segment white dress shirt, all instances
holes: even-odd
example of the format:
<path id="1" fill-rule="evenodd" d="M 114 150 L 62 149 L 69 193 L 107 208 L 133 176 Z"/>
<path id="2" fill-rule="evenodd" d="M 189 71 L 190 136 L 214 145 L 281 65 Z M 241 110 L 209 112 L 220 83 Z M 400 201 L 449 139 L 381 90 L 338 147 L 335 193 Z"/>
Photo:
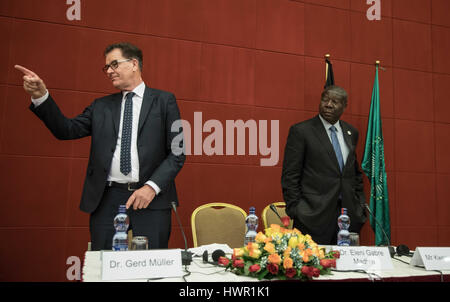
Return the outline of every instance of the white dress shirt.
<path id="1" fill-rule="evenodd" d="M 347 159 L 349 153 L 349 149 L 346 143 L 345 142 L 342 129 L 340 125 L 339 121 L 338 121 L 333 125 L 327 121 L 319 114 L 320 119 L 322 122 L 325 128 L 327 134 L 331 143 L 331 134 L 330 127 L 333 126 L 337 129 L 336 132 L 341 151 L 343 158 L 343 162 L 345 166 Z"/>
<path id="2" fill-rule="evenodd" d="M 131 145 L 131 172 L 127 175 L 123 175 L 120 170 L 120 159 L 121 141 L 123 122 L 123 113 L 125 105 L 126 94 L 130 92 L 122 92 L 123 94 L 121 105 L 120 124 L 116 146 L 107 180 L 108 181 L 112 181 L 120 183 L 139 182 L 139 162 L 137 146 L 137 137 L 139 118 L 146 84 L 143 82 L 132 91 L 136 94 L 132 97 L 133 106 L 132 130 Z M 31 99 L 36 108 L 45 101 L 49 95 L 49 91 L 42 97 L 38 99 Z M 159 194 L 161 190 L 157 184 L 150 180 L 148 180 L 145 184 L 149 185 L 155 190 L 156 194 Z"/>

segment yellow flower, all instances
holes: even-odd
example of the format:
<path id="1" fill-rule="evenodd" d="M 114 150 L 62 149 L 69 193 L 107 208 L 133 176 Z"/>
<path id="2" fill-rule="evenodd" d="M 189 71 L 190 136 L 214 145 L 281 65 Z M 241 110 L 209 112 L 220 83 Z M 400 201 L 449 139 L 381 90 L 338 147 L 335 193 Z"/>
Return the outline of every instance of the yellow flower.
<path id="1" fill-rule="evenodd" d="M 304 243 L 299 243 L 297 246 L 300 251 L 302 251 L 306 248 L 305 247 Z"/>
<path id="2" fill-rule="evenodd" d="M 281 257 L 276 253 L 269 255 L 268 260 L 269 263 L 277 264 L 277 265 L 281 263 Z"/>
<path id="3" fill-rule="evenodd" d="M 267 237 L 271 237 L 271 236 L 273 232 L 274 231 L 270 228 L 266 228 L 265 231 L 265 236 Z"/>
<path id="4" fill-rule="evenodd" d="M 286 269 L 292 268 L 293 266 L 293 260 L 291 258 L 287 257 L 285 257 L 283 263 L 283 267 Z"/>
<path id="5" fill-rule="evenodd" d="M 285 258 L 290 256 L 290 254 L 292 250 L 292 249 L 291 247 L 287 247 L 283 254 L 283 255 Z"/>
<path id="6" fill-rule="evenodd" d="M 259 244 L 255 242 L 249 242 L 245 248 L 248 253 L 249 256 L 256 259 L 260 257 L 261 253 L 261 252 L 259 249 Z"/>
<path id="7" fill-rule="evenodd" d="M 236 257 L 241 257 L 243 256 L 245 251 L 244 248 L 234 248 L 233 251 L 233 255 Z"/>
<path id="8" fill-rule="evenodd" d="M 255 242 L 249 242 L 246 247 L 247 250 L 249 251 L 255 249 L 259 249 L 259 244 Z"/>
<path id="9" fill-rule="evenodd" d="M 309 257 L 305 252 L 302 257 L 302 258 L 305 263 L 308 262 L 309 262 Z"/>
<path id="10" fill-rule="evenodd" d="M 317 246 L 314 248 L 313 249 L 313 255 L 317 257 L 321 256 L 320 255 L 320 252 Z"/>
<path id="11" fill-rule="evenodd" d="M 313 242 L 313 241 L 310 235 L 308 234 L 306 235 L 305 236 L 305 240 L 310 244 L 314 243 Z"/>
<path id="12" fill-rule="evenodd" d="M 294 236 L 290 238 L 288 244 L 289 247 L 294 248 L 299 244 L 298 239 L 298 237 L 296 236 Z"/>
<path id="13" fill-rule="evenodd" d="M 299 229 L 294 228 L 293 231 L 293 233 L 297 235 L 297 236 L 301 236 L 302 235 L 301 231 L 297 230 Z"/>
<path id="14" fill-rule="evenodd" d="M 266 242 L 264 241 L 268 238 L 261 232 L 260 232 L 256 235 L 255 240 L 256 242 L 261 243 Z"/>
<path id="15" fill-rule="evenodd" d="M 302 235 L 298 237 L 298 239 L 299 243 L 300 243 L 304 244 L 306 241 L 306 236 Z"/>
<path id="16" fill-rule="evenodd" d="M 275 248 L 274 244 L 270 243 L 272 242 L 267 242 L 265 245 L 264 250 L 265 250 L 270 254 L 274 254 L 275 252 Z"/>
<path id="17" fill-rule="evenodd" d="M 260 249 L 253 249 L 249 251 L 249 257 L 256 259 L 258 259 L 261 255 L 262 253 Z"/>
<path id="18" fill-rule="evenodd" d="M 321 249 L 319 251 L 319 259 L 323 259 L 325 256 L 324 251 L 325 250 Z"/>
<path id="19" fill-rule="evenodd" d="M 281 227 L 279 225 L 275 224 L 271 224 L 270 228 L 274 231 L 272 232 L 279 232 L 281 231 Z"/>

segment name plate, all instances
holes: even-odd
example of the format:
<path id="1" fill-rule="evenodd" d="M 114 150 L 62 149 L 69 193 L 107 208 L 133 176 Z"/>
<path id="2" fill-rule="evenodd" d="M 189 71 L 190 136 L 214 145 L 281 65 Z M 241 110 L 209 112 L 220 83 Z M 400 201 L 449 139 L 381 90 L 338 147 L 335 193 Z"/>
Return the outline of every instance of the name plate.
<path id="1" fill-rule="evenodd" d="M 411 260 L 410 265 L 415 265 L 420 266 L 424 265 L 426 270 L 450 270 L 450 248 L 446 247 L 417 247 Z"/>
<path id="2" fill-rule="evenodd" d="M 375 247 L 353 246 L 333 246 L 333 250 L 338 250 L 340 253 L 340 258 L 336 260 L 336 270 L 355 270 L 374 271 L 393 270 L 393 266 L 388 247 Z"/>
<path id="3" fill-rule="evenodd" d="M 159 278 L 178 277 L 183 276 L 182 268 L 181 249 L 169 249 L 167 250 L 147 250 L 125 251 L 102 251 L 102 280 L 146 279 L 155 278 Z"/>

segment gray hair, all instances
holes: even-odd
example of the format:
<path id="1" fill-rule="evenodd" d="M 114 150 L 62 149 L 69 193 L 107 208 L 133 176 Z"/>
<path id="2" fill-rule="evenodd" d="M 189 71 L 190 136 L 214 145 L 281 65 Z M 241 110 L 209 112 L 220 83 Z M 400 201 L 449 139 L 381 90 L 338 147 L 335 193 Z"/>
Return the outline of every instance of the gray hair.
<path id="1" fill-rule="evenodd" d="M 348 96 L 347 92 L 342 87 L 334 85 L 333 85 L 325 88 L 322 93 L 321 98 L 322 100 L 326 96 L 333 98 L 335 98 L 343 101 L 344 104 L 347 104 L 347 100 Z"/>

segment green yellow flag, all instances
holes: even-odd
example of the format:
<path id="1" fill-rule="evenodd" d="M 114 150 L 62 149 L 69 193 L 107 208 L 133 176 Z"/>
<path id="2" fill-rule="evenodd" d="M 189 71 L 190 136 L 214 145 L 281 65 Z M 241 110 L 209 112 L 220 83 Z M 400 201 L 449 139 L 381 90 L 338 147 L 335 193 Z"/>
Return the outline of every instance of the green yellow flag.
<path id="1" fill-rule="evenodd" d="M 388 194 L 387 179 L 385 168 L 384 151 L 384 146 L 382 130 L 382 124 L 380 110 L 380 104 L 378 74 L 378 66 L 377 64 L 375 79 L 372 94 L 371 104 L 366 137 L 365 149 L 362 164 L 362 169 L 369 179 L 371 185 L 370 200 L 370 208 L 380 225 L 370 216 L 370 223 L 375 235 L 375 245 L 389 245 L 391 236 L 390 227 L 390 220 Z M 388 238 L 386 239 L 381 228 L 383 228 Z"/>

